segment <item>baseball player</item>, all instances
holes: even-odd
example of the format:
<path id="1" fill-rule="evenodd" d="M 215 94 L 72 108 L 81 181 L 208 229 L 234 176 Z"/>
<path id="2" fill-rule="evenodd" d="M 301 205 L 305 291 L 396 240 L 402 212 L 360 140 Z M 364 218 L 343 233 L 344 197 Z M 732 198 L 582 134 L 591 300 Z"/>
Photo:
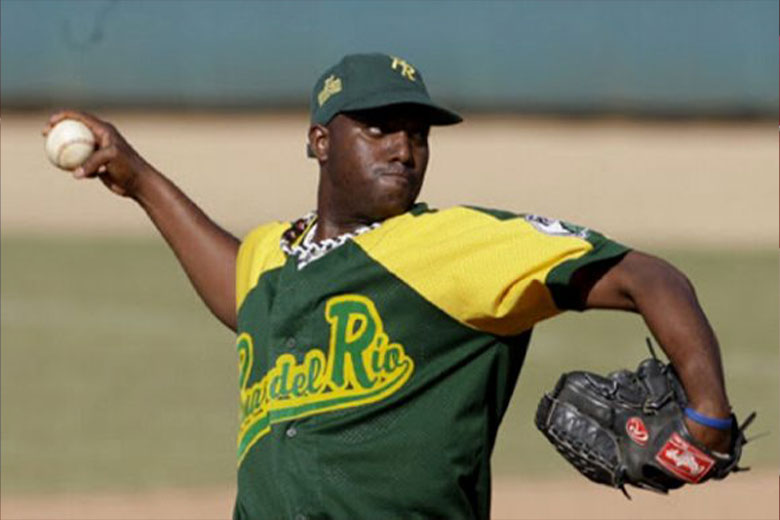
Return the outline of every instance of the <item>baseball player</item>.
<path id="1" fill-rule="evenodd" d="M 432 102 L 418 69 L 402 58 L 381 54 L 347 55 L 317 80 L 312 91 L 308 152 L 317 162 L 320 171 L 316 210 L 293 222 L 272 222 L 257 227 L 241 242 L 213 222 L 169 180 L 135 152 L 114 126 L 82 112 L 66 111 L 53 115 L 47 128 L 64 118 L 78 118 L 92 129 L 100 146 L 73 175 L 78 178 L 99 177 L 112 192 L 133 199 L 145 210 L 173 250 L 200 296 L 218 319 L 237 333 L 241 421 L 237 441 L 238 487 L 234 519 L 297 518 L 489 518 L 490 508 L 490 457 L 497 431 L 518 377 L 535 323 L 567 310 L 614 309 L 639 313 L 667 354 L 683 386 L 692 414 L 683 420 L 692 445 L 726 455 L 732 450 L 734 433 L 717 341 L 686 277 L 665 261 L 630 249 L 590 229 L 554 219 L 470 206 L 435 209 L 417 201 L 429 160 L 429 127 L 459 123 L 460 116 Z"/>

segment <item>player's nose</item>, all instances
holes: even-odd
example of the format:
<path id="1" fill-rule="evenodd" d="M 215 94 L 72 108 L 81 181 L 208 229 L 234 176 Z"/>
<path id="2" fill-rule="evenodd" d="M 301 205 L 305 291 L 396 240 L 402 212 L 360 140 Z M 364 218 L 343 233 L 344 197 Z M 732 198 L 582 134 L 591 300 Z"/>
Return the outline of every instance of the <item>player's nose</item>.
<path id="1" fill-rule="evenodd" d="M 405 130 L 399 130 L 389 135 L 389 147 L 391 155 L 390 160 L 408 164 L 412 161 L 413 155 L 412 151 L 413 143 L 409 133 Z"/>

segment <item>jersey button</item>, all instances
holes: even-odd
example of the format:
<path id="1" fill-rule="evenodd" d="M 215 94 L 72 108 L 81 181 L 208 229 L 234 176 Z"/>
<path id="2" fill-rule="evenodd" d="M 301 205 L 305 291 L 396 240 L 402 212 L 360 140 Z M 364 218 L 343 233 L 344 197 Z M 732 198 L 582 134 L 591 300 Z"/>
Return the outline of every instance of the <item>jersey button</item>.
<path id="1" fill-rule="evenodd" d="M 299 513 L 295 515 L 295 520 L 308 520 L 308 518 L 305 514 L 301 513 Z"/>
<path id="2" fill-rule="evenodd" d="M 289 337 L 286 341 L 286 346 L 288 349 L 292 349 L 295 347 L 296 343 L 295 338 L 293 337 Z"/>
<path id="3" fill-rule="evenodd" d="M 290 426 L 286 431 L 286 436 L 289 438 L 294 438 L 297 434 L 298 433 L 296 428 L 294 426 Z"/>

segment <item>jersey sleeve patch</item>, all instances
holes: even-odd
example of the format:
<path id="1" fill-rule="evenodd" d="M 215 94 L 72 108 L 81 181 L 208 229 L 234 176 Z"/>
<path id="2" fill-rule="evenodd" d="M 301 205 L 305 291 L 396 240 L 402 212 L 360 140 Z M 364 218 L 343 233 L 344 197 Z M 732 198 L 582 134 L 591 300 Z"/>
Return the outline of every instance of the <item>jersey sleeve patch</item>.
<path id="1" fill-rule="evenodd" d="M 541 232 L 551 236 L 569 236 L 578 237 L 583 239 L 587 239 L 590 232 L 587 228 L 559 220 L 531 214 L 523 214 L 523 218 L 528 222 L 536 229 Z"/>
<path id="2" fill-rule="evenodd" d="M 278 222 L 273 222 L 258 227 L 249 233 L 242 242 L 239 249 L 236 266 L 236 309 L 240 308 L 246 296 L 256 284 L 261 275 L 265 272 L 283 265 L 286 257 L 280 248 L 281 235 L 289 225 Z"/>

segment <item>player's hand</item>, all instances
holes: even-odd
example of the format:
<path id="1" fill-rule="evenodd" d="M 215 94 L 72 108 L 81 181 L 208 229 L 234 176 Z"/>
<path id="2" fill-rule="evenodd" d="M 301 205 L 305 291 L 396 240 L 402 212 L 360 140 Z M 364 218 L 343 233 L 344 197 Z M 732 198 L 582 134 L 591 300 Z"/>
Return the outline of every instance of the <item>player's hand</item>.
<path id="1" fill-rule="evenodd" d="M 72 172 L 76 179 L 98 177 L 113 192 L 124 197 L 136 197 L 141 178 L 155 171 L 129 144 L 113 125 L 87 113 L 69 110 L 63 110 L 52 115 L 43 130 L 44 137 L 60 121 L 64 119 L 75 119 L 84 123 L 92 132 L 96 138 L 97 149 L 83 164 Z"/>

